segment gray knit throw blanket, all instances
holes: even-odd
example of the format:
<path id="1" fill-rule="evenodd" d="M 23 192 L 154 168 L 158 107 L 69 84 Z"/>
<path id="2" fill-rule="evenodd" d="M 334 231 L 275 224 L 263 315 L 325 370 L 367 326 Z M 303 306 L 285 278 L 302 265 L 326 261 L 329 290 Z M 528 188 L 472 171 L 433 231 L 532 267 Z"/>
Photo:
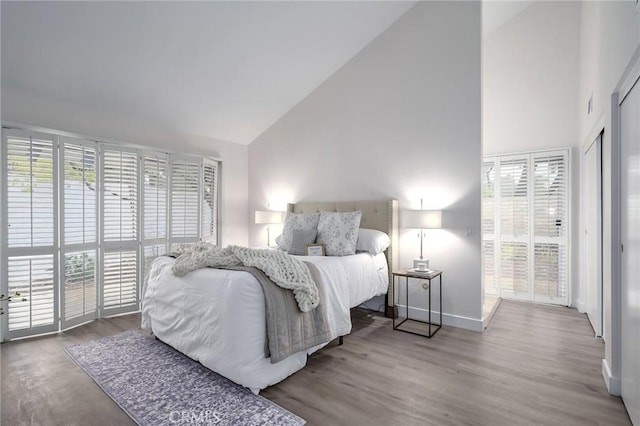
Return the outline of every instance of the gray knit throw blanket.
<path id="1" fill-rule="evenodd" d="M 282 251 L 269 249 L 255 249 L 232 245 L 220 249 L 211 244 L 200 242 L 189 246 L 179 246 L 174 249 L 173 254 L 178 255 L 175 263 L 172 268 L 174 275 L 182 276 L 191 271 L 205 267 L 213 268 L 243 265 L 260 269 L 275 283 L 283 288 L 292 290 L 296 301 L 301 311 L 307 312 L 315 308 L 319 302 L 319 291 L 306 264 Z"/>

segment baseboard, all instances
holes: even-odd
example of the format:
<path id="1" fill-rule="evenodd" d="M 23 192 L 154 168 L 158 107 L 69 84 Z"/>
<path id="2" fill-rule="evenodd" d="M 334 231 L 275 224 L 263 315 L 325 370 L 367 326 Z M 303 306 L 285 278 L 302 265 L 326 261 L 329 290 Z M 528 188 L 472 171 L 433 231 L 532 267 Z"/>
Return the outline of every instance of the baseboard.
<path id="1" fill-rule="evenodd" d="M 613 395 L 619 396 L 621 392 L 620 383 L 620 378 L 612 376 L 611 370 L 606 359 L 602 359 L 602 374 L 607 388 L 609 393 Z"/>
<path id="2" fill-rule="evenodd" d="M 585 303 L 581 300 L 577 299 L 579 300 L 576 300 L 575 305 L 576 309 L 581 313 L 585 313 L 586 312 Z"/>
<path id="3" fill-rule="evenodd" d="M 442 315 L 443 325 L 456 327 L 473 331 L 481 332 L 484 330 L 483 321 L 480 319 L 475 319 L 467 317 L 444 313 Z M 410 318 L 422 321 L 428 321 L 428 312 L 426 309 L 411 307 L 409 309 L 409 314 Z M 397 315 L 406 316 L 406 307 L 402 305 L 397 305 Z M 431 311 L 432 320 L 438 321 L 439 311 Z"/>

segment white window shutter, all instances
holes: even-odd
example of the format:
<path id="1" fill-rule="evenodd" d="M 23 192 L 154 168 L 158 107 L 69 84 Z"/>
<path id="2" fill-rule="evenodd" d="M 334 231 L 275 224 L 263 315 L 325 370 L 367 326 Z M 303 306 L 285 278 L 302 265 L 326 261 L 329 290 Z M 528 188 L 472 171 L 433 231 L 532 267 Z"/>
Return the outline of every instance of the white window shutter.
<path id="1" fill-rule="evenodd" d="M 508 157 L 500 159 L 499 172 L 500 197 L 499 201 L 500 229 L 500 284 L 501 294 L 507 297 L 526 299 L 530 298 L 529 249 L 530 245 L 529 240 L 529 211 L 529 189 L 530 185 L 528 157 L 521 158 Z"/>
<path id="2" fill-rule="evenodd" d="M 75 323 L 79 323 L 94 318 L 96 314 L 97 304 L 96 263 L 96 249 L 91 250 L 74 252 L 65 252 L 64 257 L 64 315 L 63 319 L 64 323 L 63 328 L 71 326 Z"/>
<path id="3" fill-rule="evenodd" d="M 144 210 L 143 223 L 144 232 L 143 249 L 143 255 L 144 269 L 145 273 L 155 258 L 166 253 L 168 222 L 167 224 L 168 211 L 169 185 L 168 155 L 157 153 L 145 154 L 144 159 L 143 206 Z"/>
<path id="4" fill-rule="evenodd" d="M 200 171 L 201 165 L 199 159 L 173 157 L 171 163 L 171 242 L 194 242 L 199 240 L 200 236 L 199 232 L 200 206 Z"/>
<path id="5" fill-rule="evenodd" d="M 534 240 L 535 244 L 534 267 L 535 300 L 542 302 L 567 304 L 568 290 L 567 286 L 568 268 L 568 238 L 567 234 L 568 218 L 568 155 L 566 151 L 561 152 L 539 153 L 534 155 L 534 195 L 533 199 L 534 211 Z"/>
<path id="6" fill-rule="evenodd" d="M 498 276 L 499 294 L 503 297 L 568 305 L 569 257 L 568 231 L 569 227 L 569 191 L 568 178 L 569 156 L 568 151 L 553 151 L 486 158 L 483 164 L 482 188 L 483 194 L 483 264 L 486 290 L 491 294 L 492 275 Z M 495 176 L 500 176 L 491 187 L 491 165 L 496 167 Z M 494 202 L 497 208 L 492 216 L 491 206 Z"/>
<path id="7" fill-rule="evenodd" d="M 97 156 L 95 147 L 64 141 L 63 146 L 63 157 L 64 161 L 63 182 L 64 237 L 64 245 L 92 243 L 97 242 L 97 171 L 96 166 Z"/>
<path id="8" fill-rule="evenodd" d="M 98 160 L 96 143 L 69 138 L 61 138 L 62 164 L 62 185 L 63 239 L 61 247 L 62 269 L 63 273 L 62 280 L 62 328 L 66 328 L 97 318 L 97 249 L 98 207 L 97 164 Z"/>
<path id="9" fill-rule="evenodd" d="M 496 205 L 497 201 L 496 186 L 496 159 L 486 159 L 483 164 L 481 180 L 482 196 L 482 232 L 483 244 L 482 248 L 484 279 L 485 293 L 498 296 L 499 292 L 495 265 L 496 259 L 495 253 L 496 247 L 495 243 L 496 225 Z"/>
<path id="10" fill-rule="evenodd" d="M 30 132 L 11 130 L 3 130 L 2 160 L 5 184 L 2 193 L 6 214 L 2 242 L 6 260 L 6 268 L 2 268 L 3 292 L 22 294 L 7 306 L 6 337 L 13 338 L 57 330 L 58 294 L 56 283 L 58 278 L 57 259 L 58 230 L 57 189 L 58 180 L 55 155 L 57 142 L 53 136 Z"/>
<path id="11" fill-rule="evenodd" d="M 102 279 L 102 314 L 109 315 L 136 311 L 138 307 L 139 272 L 140 268 L 138 255 L 141 233 L 138 232 L 139 200 L 139 153 L 135 150 L 127 150 L 112 146 L 104 146 L 103 151 L 103 168 L 102 172 L 103 192 L 103 228 Z"/>
<path id="12" fill-rule="evenodd" d="M 120 311 L 125 310 L 136 310 L 138 301 L 137 297 L 138 277 L 137 250 L 115 250 L 104 253 L 103 294 L 103 309 L 107 311 L 116 309 Z"/>
<path id="13" fill-rule="evenodd" d="M 105 149 L 103 156 L 103 237 L 105 241 L 135 241 L 137 237 L 138 191 L 138 164 L 137 153 L 112 149 Z"/>
<path id="14" fill-rule="evenodd" d="M 8 228 L 8 247 L 50 247 L 54 246 L 55 224 L 54 210 L 55 206 L 55 189 L 53 159 L 53 140 L 41 139 L 26 137 L 7 137 L 6 142 L 7 170 L 7 206 Z"/>
<path id="15" fill-rule="evenodd" d="M 201 221 L 202 225 L 201 236 L 202 240 L 207 241 L 213 244 L 217 244 L 217 192 L 218 170 L 218 162 L 206 158 L 203 163 L 203 195 L 202 214 Z"/>

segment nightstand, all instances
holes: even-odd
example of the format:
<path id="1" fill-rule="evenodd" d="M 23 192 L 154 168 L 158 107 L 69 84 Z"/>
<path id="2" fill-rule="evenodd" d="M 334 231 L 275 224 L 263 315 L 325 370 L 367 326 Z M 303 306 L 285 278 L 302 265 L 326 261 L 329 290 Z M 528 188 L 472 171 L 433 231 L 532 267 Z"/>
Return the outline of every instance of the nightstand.
<path id="1" fill-rule="evenodd" d="M 392 290 L 391 288 L 392 305 L 394 310 L 393 321 L 393 329 L 430 338 L 442 327 L 442 271 L 438 270 L 433 270 L 428 273 L 405 270 L 392 271 Z M 427 320 L 410 318 L 409 299 L 409 279 L 414 279 L 422 281 L 419 293 L 427 293 Z M 432 319 L 432 283 L 437 277 L 439 300 L 439 321 L 435 324 Z M 400 297 L 399 291 L 402 287 L 404 283 L 404 297 Z M 401 313 L 405 314 L 403 317 Z"/>

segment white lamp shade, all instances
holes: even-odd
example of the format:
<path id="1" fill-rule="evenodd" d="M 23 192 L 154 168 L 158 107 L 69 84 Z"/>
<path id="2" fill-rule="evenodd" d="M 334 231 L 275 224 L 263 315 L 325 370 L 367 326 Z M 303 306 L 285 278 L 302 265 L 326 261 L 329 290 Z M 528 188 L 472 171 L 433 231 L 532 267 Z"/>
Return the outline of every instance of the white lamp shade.
<path id="1" fill-rule="evenodd" d="M 442 210 L 404 210 L 402 213 L 402 228 L 427 229 L 437 229 L 442 227 Z"/>
<path id="2" fill-rule="evenodd" d="M 282 223 L 283 219 L 283 212 L 275 211 L 255 211 L 255 224 L 278 224 Z"/>

